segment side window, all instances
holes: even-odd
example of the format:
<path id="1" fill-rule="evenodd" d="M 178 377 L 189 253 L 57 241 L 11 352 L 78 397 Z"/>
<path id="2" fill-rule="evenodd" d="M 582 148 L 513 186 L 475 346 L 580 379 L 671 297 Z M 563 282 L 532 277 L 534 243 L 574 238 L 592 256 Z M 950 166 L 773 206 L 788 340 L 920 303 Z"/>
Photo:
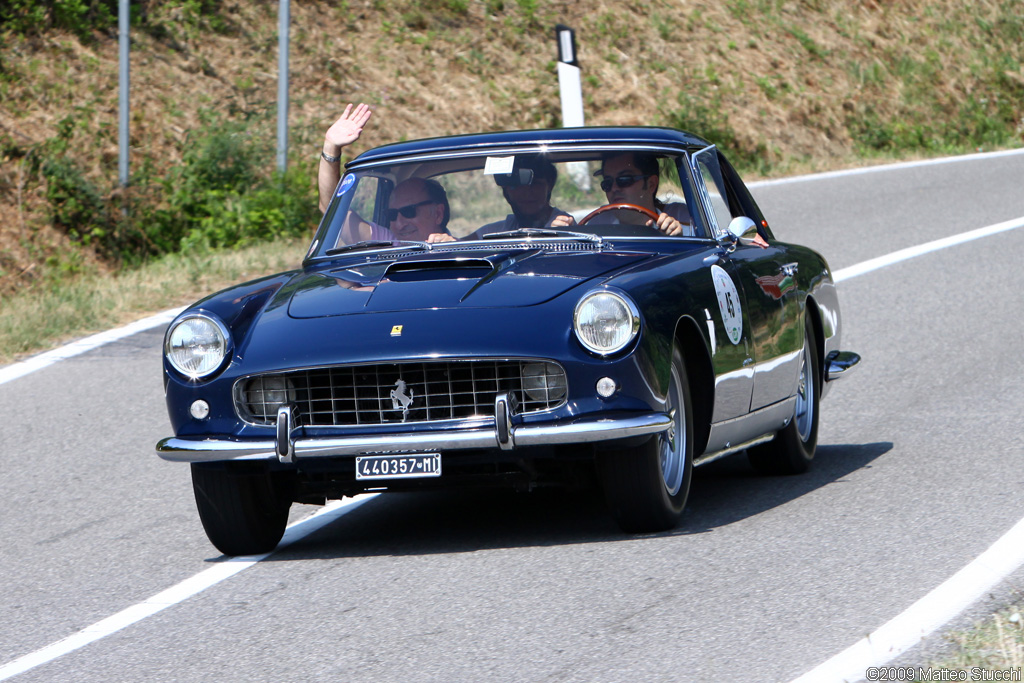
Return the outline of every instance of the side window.
<path id="1" fill-rule="evenodd" d="M 734 215 L 742 215 L 750 217 L 759 227 L 759 231 L 762 231 L 769 240 L 775 238 L 760 209 L 753 197 L 736 171 L 726 158 L 719 154 L 719 161 L 724 178 L 729 188 L 731 197 L 735 198 Z"/>
<path id="2" fill-rule="evenodd" d="M 691 163 L 696 181 L 698 192 L 709 216 L 714 224 L 713 228 L 717 236 L 724 234 L 733 216 L 730 210 L 726 186 L 719 163 L 716 147 L 713 145 L 701 150 L 692 157 Z"/>
<path id="3" fill-rule="evenodd" d="M 358 220 L 375 222 L 379 224 L 386 224 L 387 194 L 393 184 L 387 177 L 362 174 L 346 173 L 341 179 L 328 206 L 314 241 L 314 247 L 325 250 L 345 245 L 346 225 Z"/>
<path id="4" fill-rule="evenodd" d="M 373 220 L 382 224 L 387 224 L 383 219 L 383 211 L 377 212 L 380 207 L 379 199 L 383 199 L 382 194 L 385 186 L 377 178 L 370 176 L 362 176 L 351 191 L 352 195 L 348 209 L 367 220 Z"/>
<path id="5" fill-rule="evenodd" d="M 658 199 L 666 204 L 675 203 L 685 203 L 686 201 L 680 181 L 675 158 L 671 157 L 663 157 L 659 159 L 659 176 Z"/>

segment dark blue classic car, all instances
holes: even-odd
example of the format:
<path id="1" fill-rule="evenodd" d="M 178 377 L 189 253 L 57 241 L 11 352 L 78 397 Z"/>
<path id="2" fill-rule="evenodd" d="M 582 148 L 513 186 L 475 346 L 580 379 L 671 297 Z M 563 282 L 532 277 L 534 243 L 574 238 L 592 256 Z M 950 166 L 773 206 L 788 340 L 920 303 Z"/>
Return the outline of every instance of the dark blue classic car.
<path id="1" fill-rule="evenodd" d="M 578 128 L 459 136 L 399 143 L 368 151 L 348 164 L 300 268 L 214 293 L 180 314 L 166 333 L 164 371 L 167 404 L 174 435 L 156 446 L 164 459 L 190 462 L 199 514 L 212 544 L 228 555 L 268 552 L 280 541 L 292 501 L 315 504 L 363 492 L 494 484 L 523 488 L 592 480 L 603 489 L 611 514 L 629 533 L 670 529 L 680 521 L 691 483 L 692 467 L 744 450 L 756 469 L 770 474 L 806 471 L 815 454 L 820 399 L 860 358 L 840 348 L 840 311 L 830 269 L 821 254 L 778 239 L 734 169 L 716 147 L 690 134 L 662 128 Z"/>

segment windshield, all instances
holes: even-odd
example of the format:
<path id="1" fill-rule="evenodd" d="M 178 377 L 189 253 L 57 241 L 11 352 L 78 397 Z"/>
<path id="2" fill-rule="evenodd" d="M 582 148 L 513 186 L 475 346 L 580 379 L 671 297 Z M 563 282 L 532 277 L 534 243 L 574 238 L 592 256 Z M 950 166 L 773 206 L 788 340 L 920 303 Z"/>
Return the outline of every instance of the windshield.
<path id="1" fill-rule="evenodd" d="M 611 237 L 666 239 L 666 232 L 658 227 L 668 225 L 674 239 L 705 238 L 704 222 L 690 213 L 696 202 L 686 174 L 686 157 L 625 151 L 588 153 L 492 155 L 406 161 L 348 172 L 340 180 L 309 255 L 315 257 L 369 249 L 422 248 L 424 243 L 551 238 L 591 241 Z"/>

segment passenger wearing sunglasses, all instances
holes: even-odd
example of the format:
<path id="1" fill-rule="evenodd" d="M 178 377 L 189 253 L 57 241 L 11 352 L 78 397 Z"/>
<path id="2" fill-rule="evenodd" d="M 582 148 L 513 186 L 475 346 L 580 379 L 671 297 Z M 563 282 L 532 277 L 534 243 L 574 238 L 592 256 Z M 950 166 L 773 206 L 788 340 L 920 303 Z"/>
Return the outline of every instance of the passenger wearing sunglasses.
<path id="1" fill-rule="evenodd" d="M 456 241 L 448 231 L 447 225 L 451 213 L 445 190 L 435 179 L 410 178 L 398 184 L 390 194 L 387 212 L 388 227 L 367 220 L 351 210 L 344 220 L 340 235 L 340 243 L 349 244 L 367 240 L 380 241 L 416 241 L 434 243 Z"/>
<path id="2" fill-rule="evenodd" d="M 445 190 L 437 181 L 430 179 L 410 178 L 398 184 L 391 193 L 388 212 L 389 226 L 385 227 L 364 219 L 354 212 L 350 212 L 346 218 L 341 233 L 342 242 L 350 244 L 365 240 L 403 240 L 433 242 L 455 241 L 447 229 L 450 210 Z M 321 211 L 325 211 L 340 180 L 340 167 L 341 149 L 359 138 L 372 113 L 368 106 L 362 103 L 354 107 L 349 103 L 341 116 L 326 132 L 318 172 L 318 185 Z"/>
<path id="3" fill-rule="evenodd" d="M 398 184 L 390 196 L 388 214 L 390 233 L 400 240 L 431 242 L 446 242 L 455 241 L 448 231 L 447 225 L 450 217 L 450 208 L 444 188 L 435 179 L 411 178 Z"/>
<path id="4" fill-rule="evenodd" d="M 647 225 L 656 227 L 662 232 L 668 235 L 692 236 L 695 234 L 688 208 L 684 203 L 664 203 L 656 197 L 660 178 L 657 158 L 653 155 L 625 152 L 603 156 L 601 169 L 594 175 L 602 176 L 601 187 L 610 203 L 630 203 L 650 209 L 658 214 L 658 220 L 649 220 Z"/>

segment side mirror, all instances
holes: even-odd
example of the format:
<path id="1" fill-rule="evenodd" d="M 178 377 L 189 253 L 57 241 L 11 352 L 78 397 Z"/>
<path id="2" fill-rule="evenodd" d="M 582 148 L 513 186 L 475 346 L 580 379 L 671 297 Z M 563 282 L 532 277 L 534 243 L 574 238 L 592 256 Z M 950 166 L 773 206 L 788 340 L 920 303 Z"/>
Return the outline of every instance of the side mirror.
<path id="1" fill-rule="evenodd" d="M 744 216 L 740 216 L 733 219 L 728 226 L 728 232 L 738 240 L 745 244 L 751 244 L 758 234 L 756 223 L 748 217 Z"/>
<path id="2" fill-rule="evenodd" d="M 718 244 L 729 252 L 733 251 L 739 243 L 745 246 L 756 244 L 760 246 L 768 246 L 765 242 L 759 239 L 759 235 L 756 224 L 753 220 L 745 216 L 740 216 L 733 219 L 728 226 L 727 233 L 718 239 Z"/>

